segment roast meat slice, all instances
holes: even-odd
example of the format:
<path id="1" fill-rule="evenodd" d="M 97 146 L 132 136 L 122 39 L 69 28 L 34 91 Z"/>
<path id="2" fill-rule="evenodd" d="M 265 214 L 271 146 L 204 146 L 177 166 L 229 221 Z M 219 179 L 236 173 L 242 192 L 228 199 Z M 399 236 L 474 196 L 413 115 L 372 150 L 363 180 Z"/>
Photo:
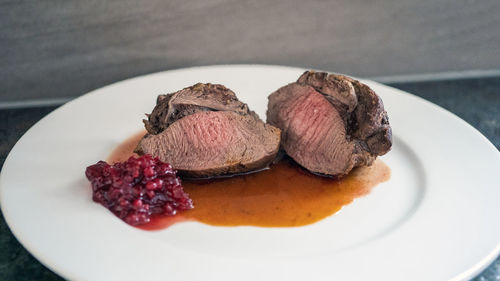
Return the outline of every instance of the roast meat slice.
<path id="1" fill-rule="evenodd" d="M 263 122 L 253 114 L 242 114 L 232 111 L 200 111 L 184 117 L 174 122 L 159 134 L 147 134 L 140 142 L 138 146 L 139 152 L 153 155 L 170 164 L 179 171 L 180 175 L 191 177 L 209 177 L 248 172 L 267 167 L 277 154 L 280 140 L 280 130 Z"/>
<path id="2" fill-rule="evenodd" d="M 392 143 L 392 137 L 387 115 L 384 109 L 382 101 L 369 87 L 354 79 L 341 75 L 329 74 L 322 72 L 307 71 L 294 83 L 284 86 L 269 96 L 267 115 L 267 122 L 281 129 L 281 144 L 286 153 L 302 166 L 314 173 L 339 177 L 345 175 L 355 167 L 362 165 L 370 165 L 377 156 L 385 154 L 390 150 Z"/>
<path id="3" fill-rule="evenodd" d="M 270 125 L 265 124 L 254 112 L 249 110 L 247 105 L 238 100 L 234 92 L 222 85 L 199 83 L 173 93 L 159 96 L 155 107 L 152 112 L 144 122 L 148 133 L 140 142 L 136 149 L 138 154 L 150 154 L 172 165 L 181 175 L 189 177 L 218 177 L 232 174 L 245 173 L 266 168 L 275 157 L 279 149 L 280 141 L 280 130 Z"/>

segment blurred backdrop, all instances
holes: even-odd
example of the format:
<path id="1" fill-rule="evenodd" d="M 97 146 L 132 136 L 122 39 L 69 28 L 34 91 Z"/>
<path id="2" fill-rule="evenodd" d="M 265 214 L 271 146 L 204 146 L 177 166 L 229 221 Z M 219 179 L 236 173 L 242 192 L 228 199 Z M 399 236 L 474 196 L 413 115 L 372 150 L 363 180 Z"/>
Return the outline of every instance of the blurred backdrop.
<path id="1" fill-rule="evenodd" d="M 262 1 L 212 0 L 178 1 L 150 0 L 66 1 L 18 1 L 0 0 L 0 103 L 48 99 L 57 100 L 69 99 L 110 83 L 142 74 L 171 69 L 200 65 L 248 63 L 290 65 L 345 73 L 361 77 L 392 79 L 401 75 L 470 70 L 500 70 L 500 0 L 358 0 L 310 1 L 296 0 Z"/>

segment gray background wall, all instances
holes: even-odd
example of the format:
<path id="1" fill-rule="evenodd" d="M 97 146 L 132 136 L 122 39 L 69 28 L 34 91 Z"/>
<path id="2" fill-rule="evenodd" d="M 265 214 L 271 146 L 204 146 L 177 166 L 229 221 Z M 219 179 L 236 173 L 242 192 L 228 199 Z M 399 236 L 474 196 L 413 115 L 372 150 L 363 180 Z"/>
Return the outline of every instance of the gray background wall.
<path id="1" fill-rule="evenodd" d="M 146 73 L 189 66 L 234 63 L 254 63 L 299 66 L 322 69 L 366 77 L 479 69 L 500 69 L 500 0 L 362 0 L 306 1 L 302 0 L 258 1 L 216 0 L 176 1 L 149 0 L 69 1 L 0 1 L 0 102 L 6 102 L 53 98 L 69 98 L 116 81 Z"/>

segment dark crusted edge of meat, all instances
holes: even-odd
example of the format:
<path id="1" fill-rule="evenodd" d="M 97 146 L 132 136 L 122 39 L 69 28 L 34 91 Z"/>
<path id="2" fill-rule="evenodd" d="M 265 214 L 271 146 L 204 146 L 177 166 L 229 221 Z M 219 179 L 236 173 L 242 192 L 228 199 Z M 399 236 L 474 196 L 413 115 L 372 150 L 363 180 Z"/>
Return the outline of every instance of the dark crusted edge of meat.
<path id="1" fill-rule="evenodd" d="M 170 112 L 170 100 L 177 94 L 183 91 L 188 90 L 198 93 L 198 98 L 203 97 L 205 98 L 218 93 L 223 93 L 221 101 L 223 104 L 227 104 L 231 102 L 237 102 L 241 103 L 241 112 L 235 111 L 233 112 L 248 114 L 249 112 L 247 104 L 240 102 L 233 91 L 221 84 L 202 83 L 198 83 L 194 85 L 175 92 L 158 96 L 155 107 L 150 114 L 146 114 L 147 118 L 142 120 L 148 133 L 153 134 L 159 134 L 174 122 L 182 118 L 200 111 L 220 111 L 217 109 L 204 106 L 183 104 L 185 105 L 177 105 L 177 107 L 181 106 L 181 108 L 175 108 L 175 112 Z"/>

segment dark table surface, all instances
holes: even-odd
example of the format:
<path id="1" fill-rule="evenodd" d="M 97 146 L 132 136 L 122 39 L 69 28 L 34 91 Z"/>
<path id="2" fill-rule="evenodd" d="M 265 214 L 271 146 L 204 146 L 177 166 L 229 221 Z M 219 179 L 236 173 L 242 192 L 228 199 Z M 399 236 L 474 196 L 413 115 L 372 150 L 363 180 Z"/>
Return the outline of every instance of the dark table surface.
<path id="1" fill-rule="evenodd" d="M 496 147 L 500 150 L 500 77 L 495 78 L 471 79 L 425 82 L 404 83 L 390 84 L 392 86 L 413 93 L 441 106 L 457 115 L 472 125 L 488 138 Z M 25 250 L 11 233 L 2 215 L 0 221 L 0 280 L 62 280 L 62 278 L 52 272 L 42 265 L 29 253 Z M 8 153 L 20 137 L 36 122 L 56 108 L 57 106 L 6 109 L 0 110 L 0 165 L 3 165 Z M 494 263 L 472 280 L 476 281 L 500 280 L 500 256 Z"/>

